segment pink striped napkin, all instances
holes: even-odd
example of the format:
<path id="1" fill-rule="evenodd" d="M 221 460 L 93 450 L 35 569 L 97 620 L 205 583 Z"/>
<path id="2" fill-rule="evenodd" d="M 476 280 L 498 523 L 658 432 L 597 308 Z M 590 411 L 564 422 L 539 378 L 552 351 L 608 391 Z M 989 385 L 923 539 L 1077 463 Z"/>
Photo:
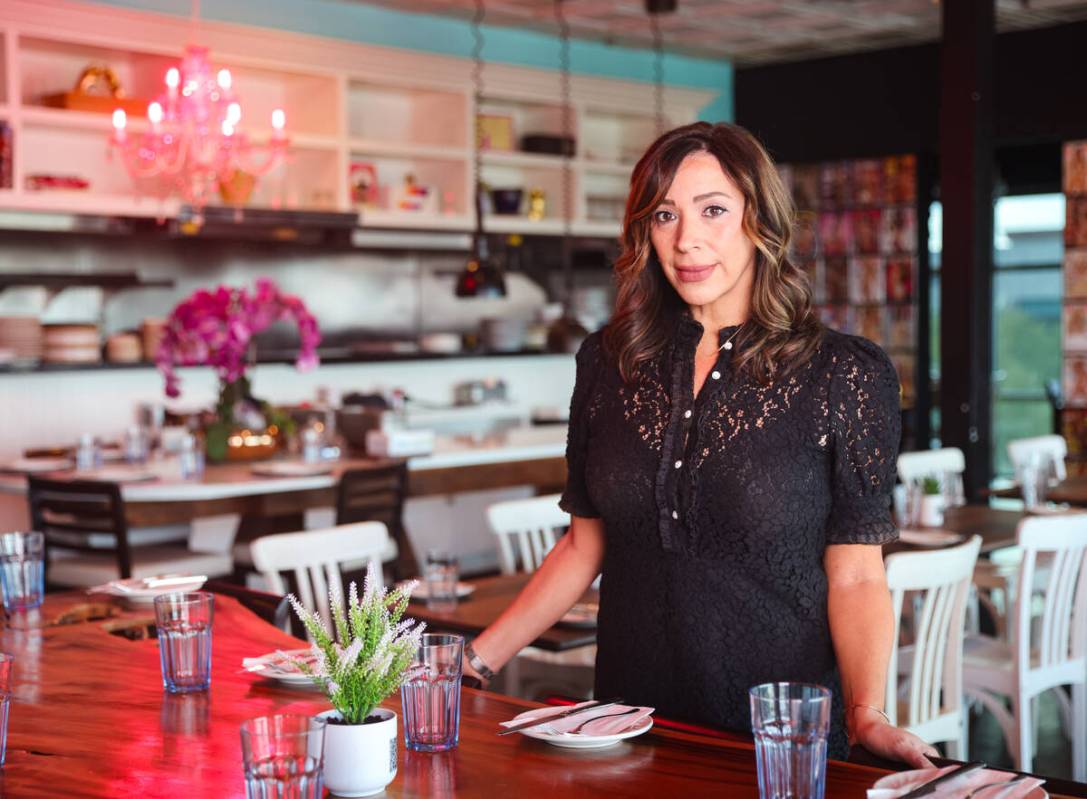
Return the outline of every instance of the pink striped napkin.
<path id="1" fill-rule="evenodd" d="M 621 705 L 611 705 L 595 710 L 588 710 L 571 717 L 562 719 L 535 729 L 557 733 L 567 733 L 585 723 L 577 734 L 596 737 L 619 734 L 642 724 L 643 720 L 654 712 L 654 708 Z M 501 726 L 508 727 L 528 721 L 539 720 L 570 710 L 570 706 L 539 708 L 522 713 L 510 720 L 501 722 Z M 591 700 L 572 706 L 578 708 L 592 705 Z"/>
<path id="2" fill-rule="evenodd" d="M 954 766 L 940 768 L 922 769 L 891 774 L 877 781 L 873 787 L 867 791 L 867 799 L 895 799 L 952 770 Z M 984 785 L 1009 781 L 1015 778 L 1016 774 L 990 769 L 982 769 L 963 776 L 961 780 L 953 780 L 929 795 L 936 799 L 961 799 L 974 790 Z M 1040 787 L 1045 780 L 1033 777 L 1009 786 L 995 786 L 978 794 L 976 799 L 1039 799 L 1047 795 Z"/>

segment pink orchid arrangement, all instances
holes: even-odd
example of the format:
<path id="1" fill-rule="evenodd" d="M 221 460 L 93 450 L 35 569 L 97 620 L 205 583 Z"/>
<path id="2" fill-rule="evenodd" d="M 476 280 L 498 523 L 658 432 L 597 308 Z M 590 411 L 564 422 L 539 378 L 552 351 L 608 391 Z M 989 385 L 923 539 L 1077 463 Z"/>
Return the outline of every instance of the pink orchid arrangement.
<path id="1" fill-rule="evenodd" d="M 156 356 L 156 365 L 165 378 L 165 393 L 170 397 L 180 396 L 180 379 L 175 370 L 177 365 L 208 365 L 214 367 L 222 383 L 231 384 L 245 376 L 252 338 L 275 322 L 284 319 L 293 319 L 299 328 L 301 344 L 296 366 L 301 372 L 311 370 L 320 363 L 316 350 L 322 338 L 316 320 L 299 297 L 281 292 L 273 280 L 260 278 L 253 291 L 221 285 L 213 291 L 199 290 L 175 307 L 168 320 L 163 339 Z"/>

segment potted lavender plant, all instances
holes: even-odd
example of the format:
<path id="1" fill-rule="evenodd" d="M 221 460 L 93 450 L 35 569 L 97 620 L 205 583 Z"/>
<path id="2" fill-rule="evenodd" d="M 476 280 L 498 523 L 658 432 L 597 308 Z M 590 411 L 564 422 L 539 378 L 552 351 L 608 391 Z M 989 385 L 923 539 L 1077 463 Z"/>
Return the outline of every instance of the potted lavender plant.
<path id="1" fill-rule="evenodd" d="M 355 582 L 350 585 L 346 611 L 335 593 L 331 598 L 333 630 L 327 630 L 319 615 L 305 610 L 293 595 L 289 599 L 311 638 L 314 663 L 296 659 L 296 665 L 323 690 L 335 709 L 318 714 L 326 720 L 324 784 L 334 795 L 350 797 L 368 796 L 380 792 L 395 778 L 397 771 L 397 718 L 395 713 L 377 705 L 401 686 L 407 677 L 426 625 L 402 618 L 414 583 L 405 584 L 388 594 L 373 563 L 368 569 L 363 595 L 360 600 Z"/>

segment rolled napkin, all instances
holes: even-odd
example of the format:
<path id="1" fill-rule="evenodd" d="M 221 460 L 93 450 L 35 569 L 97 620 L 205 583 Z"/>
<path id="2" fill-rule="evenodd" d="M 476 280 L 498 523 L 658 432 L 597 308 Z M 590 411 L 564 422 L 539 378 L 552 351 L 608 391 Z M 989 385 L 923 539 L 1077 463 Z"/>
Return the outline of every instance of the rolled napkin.
<path id="1" fill-rule="evenodd" d="M 588 736 L 603 736 L 619 734 L 633 728 L 653 713 L 654 708 L 631 706 L 617 704 L 586 711 L 566 718 L 559 719 L 547 725 L 535 728 L 561 734 L 566 734 L 584 724 L 576 734 Z M 537 708 L 523 713 L 510 720 L 501 722 L 501 726 L 508 727 L 534 720 L 543 721 L 547 718 L 570 710 L 571 706 Z M 585 701 L 571 707 L 578 708 L 591 706 L 593 701 Z"/>
<path id="2" fill-rule="evenodd" d="M 1031 777 L 1011 785 L 994 785 L 1014 780 L 1017 774 L 991 769 L 981 769 L 965 775 L 960 779 L 951 781 L 939 787 L 929 795 L 935 799 L 962 799 L 975 790 L 985 785 L 994 784 L 991 788 L 977 794 L 976 799 L 1039 799 L 1046 795 L 1039 787 L 1044 783 L 1043 779 Z M 867 799 L 896 799 L 952 770 L 955 766 L 915 770 L 891 774 L 877 781 L 873 787 L 867 791 Z"/>

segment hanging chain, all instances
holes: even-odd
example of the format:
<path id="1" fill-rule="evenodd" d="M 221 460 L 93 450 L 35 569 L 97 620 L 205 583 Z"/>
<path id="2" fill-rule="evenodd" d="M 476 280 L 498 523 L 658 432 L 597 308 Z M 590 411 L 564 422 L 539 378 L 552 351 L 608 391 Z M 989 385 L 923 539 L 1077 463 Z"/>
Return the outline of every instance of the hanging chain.
<path id="1" fill-rule="evenodd" d="M 659 137 L 665 130 L 664 103 L 664 64 L 663 35 L 658 14 L 650 12 L 649 17 L 653 40 L 654 58 L 654 101 L 656 133 Z"/>
<path id="2" fill-rule="evenodd" d="M 485 13 L 484 0 L 476 0 L 475 11 L 472 21 L 471 30 L 473 38 L 473 65 L 472 76 L 474 91 L 473 191 L 473 204 L 475 211 L 477 232 L 482 231 L 482 218 L 483 214 L 481 192 L 481 125 L 480 118 L 483 95 L 483 72 L 484 64 L 482 55 L 484 43 L 482 29 Z"/>
<path id="3" fill-rule="evenodd" d="M 574 142 L 573 113 L 571 101 L 570 48 L 570 27 L 566 18 L 562 0 L 554 0 L 554 11 L 560 34 L 560 72 L 561 116 L 564 141 L 564 148 L 571 148 Z M 573 207 L 573 191 L 572 156 L 570 149 L 564 149 L 562 167 L 563 265 L 565 277 L 566 301 L 570 302 L 573 286 L 571 242 Z"/>

